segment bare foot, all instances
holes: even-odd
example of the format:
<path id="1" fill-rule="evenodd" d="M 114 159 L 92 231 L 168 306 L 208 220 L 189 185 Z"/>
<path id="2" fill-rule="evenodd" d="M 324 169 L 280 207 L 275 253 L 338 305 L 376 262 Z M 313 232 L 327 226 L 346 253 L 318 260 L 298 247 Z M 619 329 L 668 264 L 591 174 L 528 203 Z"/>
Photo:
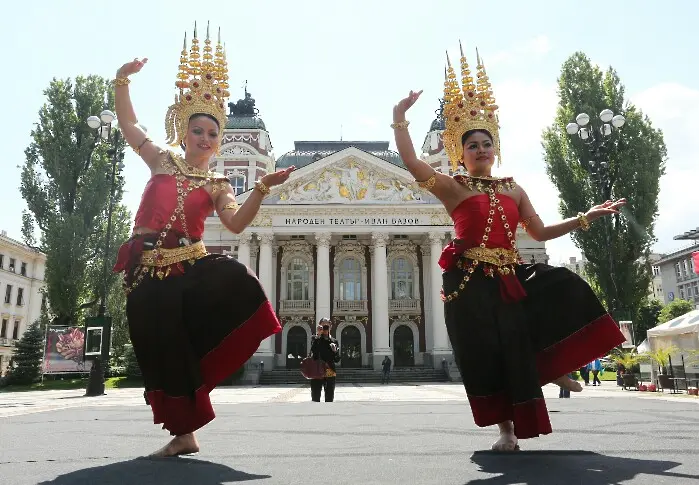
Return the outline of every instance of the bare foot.
<path id="1" fill-rule="evenodd" d="M 152 457 L 170 457 L 195 453 L 199 452 L 199 445 L 193 433 L 179 436 L 174 438 L 164 447 L 150 455 Z"/>
<path id="2" fill-rule="evenodd" d="M 504 452 L 508 452 L 519 451 L 518 441 L 516 437 L 513 432 L 501 432 L 498 440 L 491 447 L 493 451 Z"/>
<path id="3" fill-rule="evenodd" d="M 562 376 L 552 382 L 563 388 L 572 392 L 581 392 L 583 389 L 580 383 L 571 379 L 567 376 Z"/>
<path id="4" fill-rule="evenodd" d="M 518 440 L 514 433 L 514 427 L 512 421 L 506 421 L 498 424 L 500 435 L 499 439 L 492 445 L 491 450 L 499 452 L 508 452 L 519 451 Z"/>

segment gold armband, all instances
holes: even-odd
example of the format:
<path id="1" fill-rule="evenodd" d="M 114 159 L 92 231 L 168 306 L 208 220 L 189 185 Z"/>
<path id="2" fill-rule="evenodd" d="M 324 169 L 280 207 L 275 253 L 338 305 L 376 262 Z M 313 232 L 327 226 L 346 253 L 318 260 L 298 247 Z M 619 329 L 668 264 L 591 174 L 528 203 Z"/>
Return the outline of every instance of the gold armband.
<path id="1" fill-rule="evenodd" d="M 389 126 L 394 129 L 407 129 L 408 125 L 409 127 L 410 122 L 406 120 L 398 122 L 394 122 Z"/>
<path id="2" fill-rule="evenodd" d="M 528 226 L 533 218 L 538 216 L 538 214 L 535 214 L 525 219 L 520 222 L 521 225 L 525 230 L 529 227 Z"/>
<path id="3" fill-rule="evenodd" d="M 135 153 L 136 153 L 140 155 L 140 151 L 143 146 L 148 142 L 152 142 L 153 141 L 149 138 L 147 136 L 144 140 L 138 147 L 134 148 Z"/>
<path id="4" fill-rule="evenodd" d="M 254 188 L 258 190 L 262 193 L 263 196 L 266 196 L 270 194 L 270 190 L 263 182 L 259 181 L 258 180 L 255 184 Z"/>
<path id="5" fill-rule="evenodd" d="M 118 86 L 125 86 L 129 84 L 131 82 L 129 78 L 125 77 L 118 77 L 112 81 L 113 85 Z"/>
<path id="6" fill-rule="evenodd" d="M 240 207 L 238 203 L 236 202 L 230 202 L 226 204 L 225 204 L 221 210 L 220 213 L 225 212 L 223 211 L 231 209 L 237 211 L 239 208 Z"/>
<path id="7" fill-rule="evenodd" d="M 434 174 L 426 180 L 424 181 L 418 181 L 418 186 L 427 190 L 430 190 L 435 186 L 436 182 L 436 173 L 432 173 Z"/>
<path id="8" fill-rule="evenodd" d="M 590 226 L 590 224 L 585 214 L 581 212 L 577 213 L 577 218 L 580 224 L 580 228 L 584 231 L 585 231 L 589 230 Z"/>

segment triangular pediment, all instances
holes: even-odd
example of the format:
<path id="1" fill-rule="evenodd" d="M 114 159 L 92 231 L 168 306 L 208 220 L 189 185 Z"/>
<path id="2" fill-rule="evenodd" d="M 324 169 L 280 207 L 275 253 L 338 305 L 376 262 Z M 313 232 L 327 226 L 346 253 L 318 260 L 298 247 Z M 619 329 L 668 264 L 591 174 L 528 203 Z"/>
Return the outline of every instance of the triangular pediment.
<path id="1" fill-rule="evenodd" d="M 439 202 L 431 193 L 419 187 L 409 172 L 402 168 L 355 147 L 349 147 L 317 161 L 295 171 L 285 184 L 272 188 L 270 195 L 264 200 L 263 205 L 354 204 L 438 204 Z M 248 196 L 247 192 L 237 197 L 242 203 Z"/>

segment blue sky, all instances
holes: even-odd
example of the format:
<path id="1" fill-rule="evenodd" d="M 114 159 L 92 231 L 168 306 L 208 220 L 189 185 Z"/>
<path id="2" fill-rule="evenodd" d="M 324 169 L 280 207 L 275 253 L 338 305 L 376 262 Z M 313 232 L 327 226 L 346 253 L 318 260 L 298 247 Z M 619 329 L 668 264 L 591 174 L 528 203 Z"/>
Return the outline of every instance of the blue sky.
<path id="1" fill-rule="evenodd" d="M 3 146 L 0 227 L 19 239 L 23 204 L 19 191 L 19 176 L 30 131 L 44 100 L 42 91 L 52 79 L 94 74 L 112 78 L 117 68 L 134 57 L 149 57 L 149 63 L 130 85 L 137 113 L 153 138 L 164 139 L 163 115 L 173 99 L 175 77 L 184 30 L 191 32 L 195 19 L 203 27 L 208 19 L 216 29 L 220 24 L 227 47 L 232 100 L 240 98 L 245 79 L 270 133 L 276 157 L 292 149 L 294 140 L 336 140 L 342 132 L 344 140 L 391 140 L 391 107 L 411 89 L 425 89 L 423 97 L 409 115 L 414 143 L 420 147 L 441 93 L 445 48 L 457 57 L 459 38 L 472 58 L 477 45 L 486 62 L 500 109 L 504 163 L 498 174 L 514 176 L 527 190 L 544 221 L 557 220 L 557 193 L 545 176 L 540 145 L 540 131 L 552 121 L 556 105 L 555 84 L 562 62 L 576 50 L 584 50 L 598 65 L 615 67 L 626 86 L 626 93 L 664 132 L 669 150 L 668 173 L 661 182 L 661 212 L 656 229 L 659 252 L 684 245 L 671 237 L 699 224 L 699 192 L 689 177 L 696 176 L 694 154 L 699 153 L 699 69 L 696 62 L 698 3 L 687 0 L 622 2 L 606 2 L 603 7 L 585 7 L 581 2 L 445 1 L 277 1 L 199 3 L 176 1 L 121 1 L 114 3 L 71 0 L 43 1 L 7 6 L 0 38 L 6 50 L 5 75 L 0 78 L 0 90 L 4 95 L 3 115 L 0 119 L 0 142 Z M 135 213 L 148 172 L 140 160 L 127 153 L 125 202 Z M 554 262 L 580 253 L 567 236 L 546 244 Z"/>

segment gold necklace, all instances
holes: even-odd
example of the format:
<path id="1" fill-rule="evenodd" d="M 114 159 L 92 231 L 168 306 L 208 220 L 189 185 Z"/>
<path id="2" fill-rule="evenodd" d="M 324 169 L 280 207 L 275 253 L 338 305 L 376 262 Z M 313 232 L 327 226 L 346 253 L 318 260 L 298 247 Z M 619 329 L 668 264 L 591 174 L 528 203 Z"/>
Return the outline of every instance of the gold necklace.
<path id="1" fill-rule="evenodd" d="M 488 176 L 476 177 L 468 175 L 455 175 L 454 178 L 457 182 L 471 190 L 485 193 L 489 193 L 489 191 L 499 192 L 512 191 L 517 187 L 512 177 L 492 177 Z"/>

